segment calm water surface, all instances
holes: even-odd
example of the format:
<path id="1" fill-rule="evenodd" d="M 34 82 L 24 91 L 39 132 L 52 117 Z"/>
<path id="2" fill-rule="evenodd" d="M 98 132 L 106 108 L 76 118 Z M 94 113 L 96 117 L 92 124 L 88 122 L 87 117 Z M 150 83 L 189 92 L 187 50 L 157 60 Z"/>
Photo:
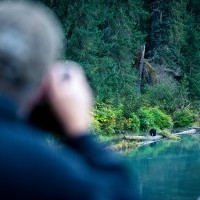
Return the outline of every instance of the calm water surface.
<path id="1" fill-rule="evenodd" d="M 195 135 L 187 135 L 181 136 L 181 141 L 177 142 L 169 141 L 164 141 L 156 143 L 153 145 L 141 147 L 140 149 L 131 152 L 131 163 L 134 167 L 139 177 L 139 189 L 142 199 L 149 200 L 195 200 L 200 199 L 200 133 Z"/>

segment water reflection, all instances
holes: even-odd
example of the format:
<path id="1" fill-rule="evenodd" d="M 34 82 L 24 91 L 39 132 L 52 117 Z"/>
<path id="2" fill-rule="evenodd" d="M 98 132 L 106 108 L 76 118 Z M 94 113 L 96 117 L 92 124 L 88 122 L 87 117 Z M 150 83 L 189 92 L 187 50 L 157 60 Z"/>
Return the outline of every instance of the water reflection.
<path id="1" fill-rule="evenodd" d="M 133 165 L 136 169 L 136 172 L 139 176 L 139 184 L 140 192 L 142 199 L 149 200 L 192 200 L 197 199 L 200 195 L 200 135 L 189 135 L 185 136 L 181 136 L 182 140 L 178 142 L 168 141 L 164 141 L 156 143 L 157 144 L 142 147 L 138 150 L 133 150 L 131 154 L 132 156 L 131 161 Z"/>

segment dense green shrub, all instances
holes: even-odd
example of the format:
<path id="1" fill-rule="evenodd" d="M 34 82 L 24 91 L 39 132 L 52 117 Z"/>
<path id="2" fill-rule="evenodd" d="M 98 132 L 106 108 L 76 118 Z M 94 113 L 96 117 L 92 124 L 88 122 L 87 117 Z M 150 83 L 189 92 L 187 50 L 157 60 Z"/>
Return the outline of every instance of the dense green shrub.
<path id="1" fill-rule="evenodd" d="M 140 126 L 140 130 L 145 131 L 145 130 L 149 130 L 151 127 L 155 127 L 154 122 L 153 116 L 151 115 L 147 109 L 141 108 L 139 111 Z"/>
<path id="2" fill-rule="evenodd" d="M 174 99 L 176 98 L 177 94 L 177 88 L 175 84 L 163 83 L 164 82 L 151 86 L 150 85 L 145 87 L 144 89 L 144 93 L 143 98 L 147 100 L 152 106 L 161 105 L 163 108 L 168 109 L 169 106 L 173 105 Z"/>
<path id="3" fill-rule="evenodd" d="M 139 110 L 140 128 L 142 131 L 146 131 L 152 128 L 155 128 L 159 130 L 167 128 L 172 128 L 173 124 L 171 117 L 163 112 L 159 108 L 155 107 L 156 108 L 142 108 Z"/>
<path id="4" fill-rule="evenodd" d="M 138 117 L 133 113 L 132 113 L 129 118 L 125 119 L 125 130 L 131 131 L 131 132 L 135 133 L 139 132 L 140 126 L 140 121 Z"/>
<path id="5" fill-rule="evenodd" d="M 116 124 L 116 118 L 117 118 L 115 110 L 109 105 L 108 105 L 104 103 L 97 103 L 97 104 L 93 113 L 93 124 L 94 130 L 96 133 L 105 134 L 109 135 L 114 133 L 115 132 Z"/>
<path id="6" fill-rule="evenodd" d="M 174 122 L 174 127 L 187 127 L 191 125 L 192 125 L 192 124 L 194 121 L 195 115 L 193 111 L 189 109 L 181 109 L 183 110 L 179 110 L 175 112 L 173 116 Z"/>
<path id="7" fill-rule="evenodd" d="M 161 129 L 170 128 L 172 128 L 173 124 L 172 119 L 170 115 L 168 115 L 159 109 L 157 108 L 152 108 L 150 109 L 149 109 L 152 114 L 152 117 L 153 115 L 155 125 Z"/>
<path id="8" fill-rule="evenodd" d="M 167 76 L 166 75 L 165 80 L 163 77 L 162 83 L 157 84 L 152 86 L 146 86 L 144 90 L 144 94 L 142 96 L 143 100 L 141 101 L 144 106 L 147 107 L 151 105 L 151 107 L 155 107 L 157 106 L 168 113 L 174 113 L 174 111 L 178 108 L 185 107 L 189 104 L 187 96 L 188 96 L 188 92 L 186 88 L 188 87 L 188 83 L 184 80 L 180 83 L 176 83 L 173 79 Z"/>
<path id="9" fill-rule="evenodd" d="M 124 130 L 125 117 L 123 115 L 123 107 L 120 103 L 119 105 L 114 107 L 107 103 L 107 104 L 102 102 L 98 102 L 95 107 L 93 114 L 93 128 L 96 133 L 98 133 L 106 135 L 110 135 L 116 133 L 123 132 Z"/>
<path id="10" fill-rule="evenodd" d="M 118 106 L 114 107 L 109 104 L 104 103 L 100 102 L 102 103 L 97 103 L 95 109 L 93 113 L 93 129 L 97 134 L 110 135 L 111 135 L 115 133 L 122 133 L 126 131 L 133 132 L 139 132 L 140 124 L 139 118 L 133 113 L 132 113 L 127 117 L 124 116 L 123 111 L 123 107 L 120 103 Z"/>

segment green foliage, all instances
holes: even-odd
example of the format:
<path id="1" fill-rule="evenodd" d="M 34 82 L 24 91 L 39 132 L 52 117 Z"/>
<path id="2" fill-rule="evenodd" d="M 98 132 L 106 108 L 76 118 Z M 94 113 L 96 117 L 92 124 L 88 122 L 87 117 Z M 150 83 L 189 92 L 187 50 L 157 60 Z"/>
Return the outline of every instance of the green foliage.
<path id="1" fill-rule="evenodd" d="M 140 128 L 142 131 L 146 131 L 152 128 L 155 128 L 159 130 L 162 129 L 168 128 L 172 128 L 173 124 L 171 117 L 160 110 L 159 108 L 155 107 L 153 108 L 142 108 L 139 110 Z"/>
<path id="2" fill-rule="evenodd" d="M 125 120 L 125 130 L 130 131 L 134 133 L 135 133 L 139 132 L 140 126 L 140 121 L 138 117 L 133 113 L 131 113 L 130 117 L 126 119 Z"/>
<path id="3" fill-rule="evenodd" d="M 172 79 L 168 78 L 170 79 L 166 80 L 159 84 L 157 84 L 153 86 L 146 86 L 142 98 L 144 99 L 143 102 L 145 101 L 146 105 L 144 103 L 144 106 L 157 106 L 168 113 L 172 114 L 173 113 L 178 109 L 185 108 L 190 104 L 188 97 L 189 93 L 188 91 L 188 87 L 189 83 L 185 77 L 180 83 L 175 83 Z"/>
<path id="4" fill-rule="evenodd" d="M 117 116 L 121 111 L 122 110 L 115 109 L 110 105 L 103 103 L 97 103 L 97 104 L 94 111 L 93 118 L 93 122 L 94 130 L 96 133 L 105 134 L 109 135 L 115 133 L 115 130 L 117 126 L 117 121 L 116 123 Z"/>
<path id="5" fill-rule="evenodd" d="M 143 131 L 149 130 L 149 129 L 154 127 L 155 128 L 158 128 L 156 127 L 155 127 L 154 120 L 154 119 L 152 115 L 149 111 L 148 109 L 142 108 L 139 110 L 140 127 L 140 129 Z"/>
<path id="6" fill-rule="evenodd" d="M 158 106 L 165 110 L 169 112 L 175 109 L 173 108 L 178 106 L 176 101 L 178 94 L 178 90 L 177 86 L 172 84 L 172 83 L 169 84 L 163 83 L 152 86 L 148 86 L 145 88 L 145 92 L 143 96 L 143 97 L 146 101 L 148 105 L 154 106 Z"/>
<path id="7" fill-rule="evenodd" d="M 139 128 L 143 131 L 148 130 L 153 127 L 158 129 L 171 128 L 172 124 L 171 118 L 165 113 L 174 114 L 175 126 L 188 126 L 192 121 L 190 115 L 185 115 L 186 108 L 193 102 L 198 102 L 200 99 L 200 27 L 200 3 L 196 0 L 154 0 L 150 1 L 138 0 L 117 1 L 99 0 L 62 0 L 58 1 L 46 0 L 41 1 L 53 9 L 63 25 L 64 33 L 66 37 L 64 41 L 66 47 L 65 54 L 65 59 L 71 59 L 80 63 L 84 67 L 90 84 L 98 101 L 94 113 L 93 127 L 97 133 L 111 135 L 127 131 L 132 132 L 138 132 Z M 146 43 L 146 48 L 145 57 L 150 61 L 155 69 L 155 76 L 160 80 L 152 85 L 143 81 L 143 87 L 142 94 L 138 95 L 137 91 L 138 83 L 138 70 L 135 63 L 141 61 L 138 57 L 138 50 L 141 45 Z M 180 68 L 181 76 L 181 80 L 175 80 L 174 76 L 170 75 L 165 72 L 166 68 L 176 71 Z M 194 103 L 193 109 L 197 110 L 199 106 Z M 196 113 L 196 121 L 199 121 L 199 115 Z M 184 111 L 179 116 L 182 108 Z M 133 113 L 138 113 L 137 116 Z"/>
<path id="8" fill-rule="evenodd" d="M 178 110 L 174 113 L 173 117 L 174 121 L 174 126 L 177 127 L 189 127 L 194 121 L 194 119 L 195 115 L 193 111 L 188 109 L 184 109 L 182 110 Z"/>
<path id="9" fill-rule="evenodd" d="M 155 1 L 150 1 L 152 2 L 148 4 L 150 11 L 152 14 L 151 26 L 151 30 L 149 34 L 150 38 L 149 36 L 150 42 L 149 40 L 150 50 L 150 54 L 151 58 L 152 56 L 154 57 L 154 61 L 158 62 L 161 60 L 160 51 L 162 55 L 162 51 L 166 48 L 163 48 L 168 44 L 169 40 L 169 36 L 168 31 L 171 21 L 169 15 L 170 17 L 170 11 L 169 13 L 170 7 L 169 1 L 163 0 L 153 0 Z"/>
<path id="10" fill-rule="evenodd" d="M 102 103 L 97 103 L 93 114 L 93 127 L 94 131 L 98 134 L 108 135 L 112 135 L 116 133 L 122 133 L 126 131 L 128 131 L 134 133 L 139 132 L 140 124 L 139 118 L 133 113 L 130 114 L 128 118 L 126 118 L 123 114 L 123 107 L 121 104 L 117 106 L 114 107 L 109 104 L 107 104 L 100 102 Z"/>
<path id="11" fill-rule="evenodd" d="M 143 0 L 116 1 L 98 0 L 90 0 L 86 1 L 78 0 L 62 0 L 58 1 L 46 0 L 42 1 L 49 6 L 55 11 L 62 23 L 66 37 L 66 48 L 65 55 L 67 59 L 70 59 L 81 63 L 85 70 L 89 81 L 96 95 L 103 101 L 108 99 L 113 101 L 116 104 L 122 103 L 125 104 L 127 100 L 133 104 L 135 95 L 137 90 L 137 72 L 134 67 L 138 49 L 145 39 L 146 33 L 144 30 L 146 18 L 148 20 L 149 14 L 145 9 Z"/>
<path id="12" fill-rule="evenodd" d="M 149 109 L 149 112 L 152 113 L 152 117 L 153 115 L 155 125 L 161 129 L 170 128 L 172 128 L 173 124 L 172 119 L 170 116 L 171 115 L 168 115 L 159 109 L 155 107 L 156 108 Z"/>

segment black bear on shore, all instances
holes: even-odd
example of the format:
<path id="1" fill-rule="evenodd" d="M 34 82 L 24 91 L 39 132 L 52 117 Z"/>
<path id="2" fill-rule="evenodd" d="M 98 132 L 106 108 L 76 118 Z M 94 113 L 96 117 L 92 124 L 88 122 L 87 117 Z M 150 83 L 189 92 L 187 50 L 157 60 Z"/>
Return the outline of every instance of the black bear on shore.
<path id="1" fill-rule="evenodd" d="M 149 132 L 150 135 L 152 136 L 156 136 L 156 129 L 152 128 Z"/>

